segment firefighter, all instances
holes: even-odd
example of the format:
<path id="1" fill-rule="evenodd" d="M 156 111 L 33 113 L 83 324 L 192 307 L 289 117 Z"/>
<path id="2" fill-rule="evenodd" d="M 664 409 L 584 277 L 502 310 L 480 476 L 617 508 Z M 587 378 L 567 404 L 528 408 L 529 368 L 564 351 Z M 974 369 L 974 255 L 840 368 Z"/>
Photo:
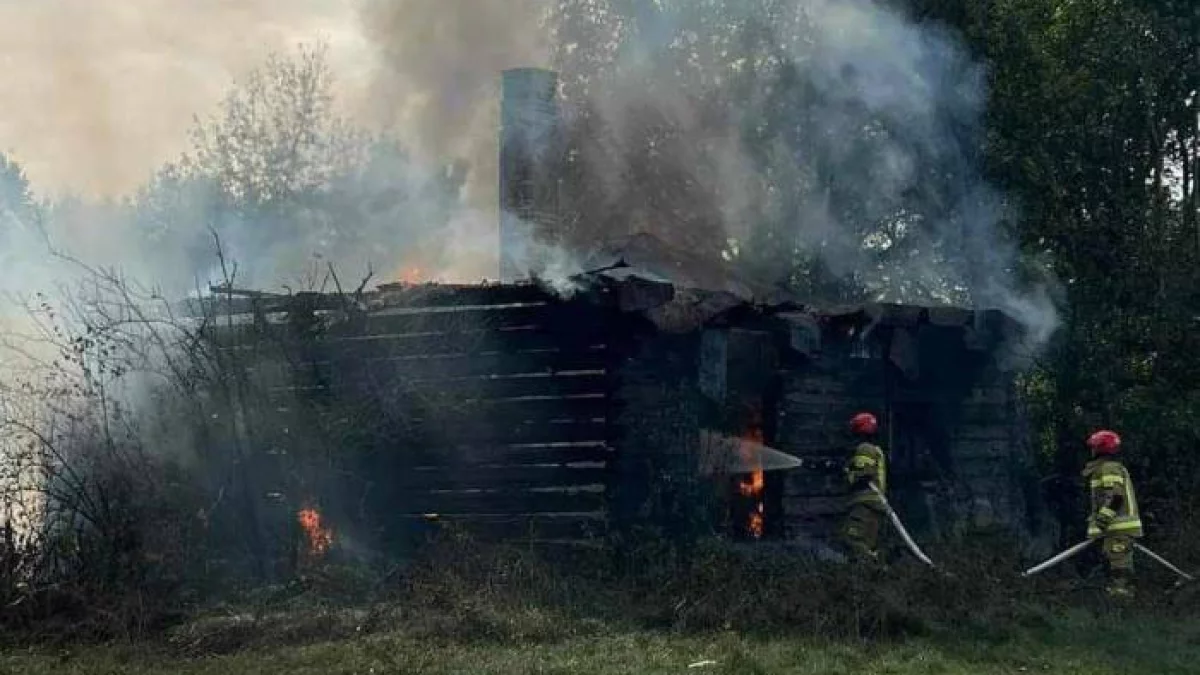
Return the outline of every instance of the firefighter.
<path id="1" fill-rule="evenodd" d="M 1090 515 L 1087 522 L 1087 537 L 1101 540 L 1108 576 L 1106 591 L 1112 597 L 1127 597 L 1132 595 L 1131 579 L 1133 571 L 1133 544 L 1135 539 L 1142 537 L 1143 533 L 1134 487 L 1127 469 L 1116 457 L 1122 441 L 1114 431 L 1100 430 L 1092 434 L 1086 441 L 1093 457 L 1082 470 L 1090 495 Z"/>
<path id="2" fill-rule="evenodd" d="M 872 442 L 878 430 L 877 420 L 871 413 L 860 412 L 850 419 L 850 431 L 857 441 L 844 469 L 850 492 L 848 507 L 842 526 L 842 538 L 852 553 L 861 560 L 876 561 L 878 557 L 877 547 L 880 528 L 885 515 L 883 498 L 871 489 L 871 483 L 886 495 L 887 473 L 886 458 L 882 449 Z"/>

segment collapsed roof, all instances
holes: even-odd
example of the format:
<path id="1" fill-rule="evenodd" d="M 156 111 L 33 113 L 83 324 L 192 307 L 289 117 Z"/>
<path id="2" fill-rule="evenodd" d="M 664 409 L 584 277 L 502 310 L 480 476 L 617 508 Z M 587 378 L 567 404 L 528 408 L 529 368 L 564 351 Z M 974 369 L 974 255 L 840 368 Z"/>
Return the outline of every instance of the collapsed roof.
<path id="1" fill-rule="evenodd" d="M 627 313 L 641 313 L 663 332 L 686 333 L 726 320 L 730 314 L 748 309 L 788 324 L 794 349 L 804 351 L 806 345 L 819 344 L 823 325 L 853 325 L 862 336 L 879 327 L 914 329 L 921 324 L 961 328 L 969 348 L 994 350 L 1008 345 L 1003 361 L 1006 368 L 1021 368 L 1027 361 L 1014 346 L 1021 344 L 1023 331 L 1016 321 L 998 310 L 974 310 L 950 306 L 922 306 L 887 303 L 865 303 L 841 306 L 815 305 L 754 282 L 719 261 L 712 261 L 669 246 L 651 234 L 641 233 L 599 248 L 585 259 L 585 271 L 566 280 L 532 279 L 526 282 L 485 284 L 392 283 L 350 293 L 299 292 L 285 295 L 217 287 L 213 288 L 214 296 L 186 302 L 184 310 L 188 316 L 239 315 L 266 317 L 300 311 L 324 313 L 365 312 L 438 304 L 444 306 L 516 303 L 553 298 L 579 297 Z M 901 330 L 901 343 L 908 333 Z"/>

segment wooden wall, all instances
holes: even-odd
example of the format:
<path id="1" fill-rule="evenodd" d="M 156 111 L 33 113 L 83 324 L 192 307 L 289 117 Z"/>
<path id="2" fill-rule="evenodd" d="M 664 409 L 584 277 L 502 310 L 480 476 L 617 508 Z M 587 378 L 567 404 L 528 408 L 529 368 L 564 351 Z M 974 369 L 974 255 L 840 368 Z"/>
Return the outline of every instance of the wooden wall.
<path id="1" fill-rule="evenodd" d="M 269 445 L 290 458 L 288 468 L 273 472 L 281 484 L 264 492 L 285 495 L 289 507 L 320 500 L 334 521 L 359 530 L 357 535 L 385 545 L 449 525 L 482 537 L 518 537 L 540 540 L 578 540 L 604 533 L 607 525 L 606 490 L 610 474 L 608 342 L 604 313 L 585 303 L 560 299 L 529 285 L 447 289 L 443 286 L 392 294 L 383 307 L 354 312 L 310 330 L 307 340 L 296 339 L 294 319 L 291 324 L 223 329 L 228 351 L 255 351 L 254 370 L 275 372 L 264 380 L 271 407 L 301 413 L 278 419 L 274 426 L 292 425 L 288 433 L 274 433 Z M 273 359 L 259 346 L 262 341 L 280 346 Z M 328 462 L 310 461 L 314 452 L 338 455 Z"/>
<path id="2" fill-rule="evenodd" d="M 257 421 L 257 438 L 270 469 L 256 469 L 285 511 L 314 498 L 326 505 L 333 520 L 359 529 L 356 536 L 387 544 L 450 525 L 487 537 L 581 542 L 615 532 L 636 533 L 648 527 L 673 537 L 721 531 L 721 486 L 697 472 L 700 429 L 737 434 L 747 405 L 762 411 L 767 444 L 804 459 L 805 467 L 767 476 L 768 534 L 784 538 L 827 538 L 843 506 L 842 463 L 848 450 L 847 420 L 857 409 L 876 412 L 884 426 L 883 443 L 892 458 L 892 499 L 912 529 L 929 537 L 994 526 L 1021 527 L 1029 509 L 1022 468 L 1028 461 L 1010 374 L 997 369 L 992 343 L 973 316 L 900 307 L 879 311 L 785 316 L 742 307 L 711 321 L 706 329 L 664 334 L 640 311 L 621 312 L 593 296 L 565 300 L 530 285 L 395 288 L 373 296 L 365 308 L 331 313 L 331 318 L 294 310 L 288 322 L 218 328 L 225 352 L 242 356 L 263 386 L 266 406 L 289 414 Z M 308 310 L 337 310 L 336 302 L 310 302 Z"/>
<path id="3" fill-rule="evenodd" d="M 926 314 L 893 315 L 822 323 L 819 345 L 800 354 L 792 353 L 781 370 L 782 394 L 778 414 L 778 448 L 805 459 L 806 467 L 786 472 L 783 490 L 785 529 L 789 536 L 831 536 L 844 504 L 844 487 L 841 468 L 852 441 L 845 429 L 851 414 L 862 409 L 877 414 L 882 426 L 880 441 L 891 458 L 891 500 L 912 530 L 936 538 L 997 527 L 1019 532 L 1028 528 L 1027 451 L 1014 392 L 1014 374 L 997 369 L 992 346 L 973 342 L 965 320 L 948 326 L 931 322 Z"/>

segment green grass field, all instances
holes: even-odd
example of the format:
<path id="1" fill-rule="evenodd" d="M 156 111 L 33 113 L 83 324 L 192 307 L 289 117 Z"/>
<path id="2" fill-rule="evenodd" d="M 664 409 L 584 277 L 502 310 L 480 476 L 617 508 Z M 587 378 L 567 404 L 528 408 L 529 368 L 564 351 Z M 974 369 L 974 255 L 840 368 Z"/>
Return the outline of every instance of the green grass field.
<path id="1" fill-rule="evenodd" d="M 281 674 L 484 673 L 615 674 L 619 673 L 838 674 L 1020 673 L 1166 675 L 1200 672 L 1200 623 L 1074 611 L 995 639 L 948 630 L 931 636 L 880 641 L 815 639 L 799 635 L 758 636 L 729 631 L 690 634 L 667 630 L 629 630 L 601 624 L 569 625 L 572 620 L 522 614 L 509 618 L 514 622 L 558 622 L 561 634 L 521 637 L 519 631 L 502 638 L 449 638 L 402 626 L 377 626 L 364 632 L 334 618 L 287 629 L 260 628 L 261 634 L 242 631 L 232 645 L 228 635 L 195 635 L 195 628 L 177 633 L 174 640 L 136 645 L 20 649 L 2 653 L 0 672 L 32 675 L 169 673 L 227 675 L 245 673 Z"/>

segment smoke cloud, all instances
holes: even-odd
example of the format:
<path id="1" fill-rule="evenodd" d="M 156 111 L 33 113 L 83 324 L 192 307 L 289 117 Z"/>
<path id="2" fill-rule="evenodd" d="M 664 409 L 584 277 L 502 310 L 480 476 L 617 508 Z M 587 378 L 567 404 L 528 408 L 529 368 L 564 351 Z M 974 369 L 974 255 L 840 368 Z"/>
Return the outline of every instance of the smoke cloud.
<path id="1" fill-rule="evenodd" d="M 983 121 L 986 104 L 985 74 L 950 33 L 934 25 L 918 25 L 905 16 L 869 0 L 726 1 L 699 4 L 666 0 L 657 3 L 567 2 L 557 20 L 556 64 L 573 118 L 573 147 L 583 188 L 572 195 L 577 216 L 588 225 L 575 234 L 576 247 L 590 238 L 650 232 L 672 247 L 726 260 L 761 286 L 783 285 L 812 301 L 874 300 L 999 307 L 1022 321 L 1037 345 L 1050 337 L 1058 321 L 1046 284 L 1018 287 L 1015 277 L 1020 256 L 1006 232 L 1015 214 L 982 174 Z M 604 7 L 584 21 L 571 8 Z"/>
<path id="2" fill-rule="evenodd" d="M 730 265 L 761 288 L 781 286 L 812 299 L 941 302 L 1003 307 L 1022 320 L 1040 342 L 1058 322 L 1048 291 L 1016 286 L 1017 249 L 1004 234 L 1015 213 L 982 176 L 980 151 L 986 92 L 982 70 L 950 34 L 867 0 L 750 0 L 626 2 L 594 0 L 475 2 L 464 0 L 266 0 L 173 7 L 140 0 L 102 11 L 81 0 L 54 0 L 43 3 L 0 2 L 0 38 L 8 44 L 0 143 L 10 145 L 43 195 L 68 186 L 90 194 L 135 194 L 132 206 L 60 208 L 46 223 L 52 235 L 155 281 L 187 289 L 214 272 L 209 228 L 219 229 L 245 285 L 319 284 L 329 262 L 354 280 L 369 261 L 381 281 L 412 271 L 465 282 L 496 274 L 498 83 L 502 68 L 547 66 L 559 70 L 572 155 L 565 169 L 569 253 L 579 257 L 611 240 L 645 232 L 694 257 Z M 187 147 L 192 114 L 211 114 L 228 86 L 271 50 L 312 38 L 326 39 L 335 99 L 347 125 L 391 136 L 397 143 L 360 144 L 356 160 L 287 210 L 213 210 L 213 186 L 189 177 L 143 178 Z M 545 268 L 576 269 L 567 252 L 556 249 Z M 528 251 L 549 249 L 531 238 Z"/>
<path id="3" fill-rule="evenodd" d="M 1044 344 L 1058 324 L 1048 276 L 1018 282 L 1019 252 L 1005 231 L 1017 214 L 983 176 L 981 154 L 987 89 L 982 70 L 950 34 L 868 0 L 557 0 L 256 0 L 164 3 L 153 0 L 0 0 L 0 148 L 22 164 L 39 196 L 67 197 L 45 205 L 0 192 L 0 286 L 19 295 L 74 286 L 82 269 L 50 254 L 54 247 L 96 266 L 114 265 L 174 298 L 222 277 L 213 255 L 213 232 L 237 267 L 237 285 L 267 289 L 332 288 L 331 265 L 352 288 L 370 264 L 378 282 L 404 276 L 473 282 L 497 274 L 497 144 L 500 71 L 508 67 L 547 66 L 559 71 L 569 152 L 562 168 L 565 230 L 548 241 L 532 228 L 514 257 L 547 278 L 566 279 L 594 249 L 636 234 L 649 234 L 700 267 L 727 266 L 761 289 L 783 289 L 811 301 L 877 300 L 1000 307 L 1025 324 L 1034 345 Z M 30 402 L 5 390 L 19 371 L 11 356 L 53 356 L 53 347 L 13 337 L 31 329 L 19 305 L 0 305 L 0 327 L 13 350 L 0 350 L 0 414 Z M 328 44 L 324 65 L 250 73 L 268 54 L 319 41 Z M 144 402 L 149 388 L 134 381 L 127 398 Z M 0 165 L 0 189 L 12 182 L 8 165 Z M 209 135 L 196 142 L 194 115 Z"/>
<path id="4" fill-rule="evenodd" d="M 542 28 L 547 4 L 538 0 L 507 0 L 503 2 L 476 2 L 469 0 L 367 0 L 362 7 L 363 31 L 380 54 L 371 82 L 367 114 L 372 123 L 397 134 L 424 159 L 431 162 L 464 161 L 469 167 L 466 200 L 470 206 L 494 212 L 496 202 L 500 71 L 512 67 L 549 66 L 551 53 L 549 37 Z"/>
<path id="5" fill-rule="evenodd" d="M 118 3 L 99 3 L 88 0 L 0 0 L 0 110 L 0 150 L 19 159 L 42 195 L 76 193 L 92 197 L 116 197 L 133 192 L 161 164 L 186 149 L 193 116 L 211 113 L 234 79 L 259 64 L 271 51 L 290 51 L 297 43 L 326 40 L 347 106 L 357 105 L 374 55 L 358 28 L 355 0 L 219 0 L 211 2 L 162 2 L 158 0 L 124 0 Z"/>

